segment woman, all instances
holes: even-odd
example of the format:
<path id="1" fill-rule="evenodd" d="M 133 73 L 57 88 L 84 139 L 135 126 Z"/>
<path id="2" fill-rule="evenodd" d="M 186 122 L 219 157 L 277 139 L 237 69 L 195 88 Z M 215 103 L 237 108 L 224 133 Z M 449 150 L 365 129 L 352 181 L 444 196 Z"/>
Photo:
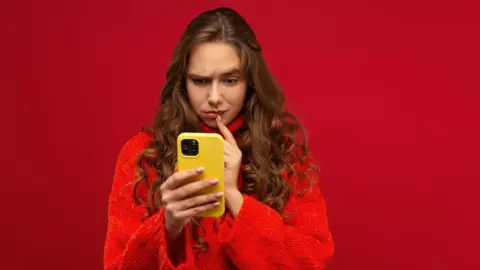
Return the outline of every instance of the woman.
<path id="1" fill-rule="evenodd" d="M 142 132 L 128 141 L 120 153 L 109 202 L 109 220 L 105 251 L 105 269 L 323 269 L 327 259 L 333 254 L 333 245 L 328 228 L 324 201 L 316 183 L 317 171 L 311 161 L 302 126 L 283 106 L 284 97 L 267 67 L 254 34 L 245 20 L 232 9 L 219 8 L 200 14 L 190 23 L 176 48 L 166 75 L 167 79 L 151 130 Z M 182 184 L 203 170 L 198 168 L 187 171 L 176 172 L 176 139 L 179 133 L 186 132 L 217 132 L 225 138 L 225 192 L 189 198 L 190 194 L 215 184 L 213 180 Z M 196 218 L 197 213 L 216 207 L 220 196 L 225 196 L 227 212 L 220 218 Z"/>

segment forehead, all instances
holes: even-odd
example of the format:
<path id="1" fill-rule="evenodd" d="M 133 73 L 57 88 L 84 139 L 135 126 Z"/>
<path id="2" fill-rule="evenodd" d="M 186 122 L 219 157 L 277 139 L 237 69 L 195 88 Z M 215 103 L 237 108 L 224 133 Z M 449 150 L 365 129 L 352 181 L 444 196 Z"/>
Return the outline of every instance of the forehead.
<path id="1" fill-rule="evenodd" d="M 188 73 L 192 73 L 203 76 L 213 76 L 218 75 L 230 70 L 236 69 L 240 69 L 240 58 L 237 52 L 233 46 L 225 43 L 216 42 L 214 43 L 205 43 L 195 46 L 190 56 L 188 69 Z"/>

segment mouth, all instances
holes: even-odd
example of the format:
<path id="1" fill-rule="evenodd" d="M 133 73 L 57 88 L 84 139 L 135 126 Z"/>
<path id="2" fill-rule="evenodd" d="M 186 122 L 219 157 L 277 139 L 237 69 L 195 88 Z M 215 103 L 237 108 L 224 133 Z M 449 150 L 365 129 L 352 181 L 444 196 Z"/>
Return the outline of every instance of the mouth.
<path id="1" fill-rule="evenodd" d="M 223 116 L 222 115 L 226 112 L 224 111 L 206 111 L 205 113 L 204 111 L 204 116 L 208 119 L 216 119 L 217 115 Z"/>

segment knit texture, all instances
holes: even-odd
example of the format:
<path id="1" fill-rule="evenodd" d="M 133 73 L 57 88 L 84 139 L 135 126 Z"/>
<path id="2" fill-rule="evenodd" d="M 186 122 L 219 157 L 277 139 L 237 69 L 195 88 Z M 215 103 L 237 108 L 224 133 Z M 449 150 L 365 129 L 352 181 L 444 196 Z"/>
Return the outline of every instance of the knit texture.
<path id="1" fill-rule="evenodd" d="M 263 204 L 251 196 L 244 194 L 244 204 L 234 219 L 228 212 L 216 222 L 214 218 L 201 218 L 202 238 L 209 246 L 207 251 L 196 254 L 192 248 L 194 244 L 188 225 L 185 230 L 185 250 L 177 250 L 186 255 L 182 263 L 174 266 L 168 256 L 166 234 L 164 223 L 164 208 L 142 222 L 146 210 L 134 204 L 132 197 L 132 183 L 135 179 L 136 159 L 139 154 L 152 139 L 148 133 L 140 133 L 128 141 L 121 150 L 118 160 L 108 206 L 109 219 L 104 256 L 104 268 L 109 270 L 144 269 L 207 269 L 211 270 L 220 269 L 324 269 L 326 262 L 333 254 L 333 243 L 328 227 L 325 204 L 318 185 L 314 185 L 313 189 L 304 196 L 299 196 L 293 191 L 284 212 L 295 214 L 284 218 L 271 208 Z M 242 119 L 238 119 L 228 126 L 231 131 L 237 130 L 243 126 Z M 145 198 L 148 191 L 148 186 L 140 186 L 138 190 Z M 298 182 L 294 176 L 286 180 L 292 185 Z M 204 132 L 215 132 L 217 131 L 204 127 Z M 297 165 L 296 170 L 305 170 Z"/>

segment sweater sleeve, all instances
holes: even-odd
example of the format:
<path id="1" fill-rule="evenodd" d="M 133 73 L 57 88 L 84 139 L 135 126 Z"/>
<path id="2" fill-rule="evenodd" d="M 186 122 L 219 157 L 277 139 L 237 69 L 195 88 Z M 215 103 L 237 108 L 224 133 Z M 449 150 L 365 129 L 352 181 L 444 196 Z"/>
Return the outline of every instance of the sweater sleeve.
<path id="1" fill-rule="evenodd" d="M 324 269 L 326 262 L 333 254 L 333 242 L 329 231 L 324 200 L 321 194 L 319 187 L 315 184 L 312 190 L 304 196 L 292 195 L 285 209 L 293 210 L 293 216 L 283 218 L 277 212 L 250 196 L 244 194 L 244 202 L 238 214 L 234 219 L 230 216 L 219 226 L 219 238 L 227 254 L 235 265 L 240 269 Z"/>
<path id="2" fill-rule="evenodd" d="M 135 204 L 132 198 L 132 187 L 131 183 L 135 180 L 135 171 L 136 157 L 145 147 L 150 138 L 145 134 L 141 134 L 134 137 L 127 142 L 123 148 L 119 156 L 115 172 L 114 180 L 109 198 L 108 213 L 108 225 L 104 253 L 104 269 L 109 270 L 148 269 L 185 269 L 187 264 L 181 264 L 175 267 L 168 257 L 167 249 L 166 236 L 164 225 L 164 212 L 163 208 L 158 212 L 142 222 L 142 218 L 146 211 L 141 207 Z M 148 191 L 148 187 L 139 185 L 139 189 L 142 193 Z M 183 230 L 188 234 L 189 230 Z M 188 244 L 184 246 L 188 249 Z"/>

